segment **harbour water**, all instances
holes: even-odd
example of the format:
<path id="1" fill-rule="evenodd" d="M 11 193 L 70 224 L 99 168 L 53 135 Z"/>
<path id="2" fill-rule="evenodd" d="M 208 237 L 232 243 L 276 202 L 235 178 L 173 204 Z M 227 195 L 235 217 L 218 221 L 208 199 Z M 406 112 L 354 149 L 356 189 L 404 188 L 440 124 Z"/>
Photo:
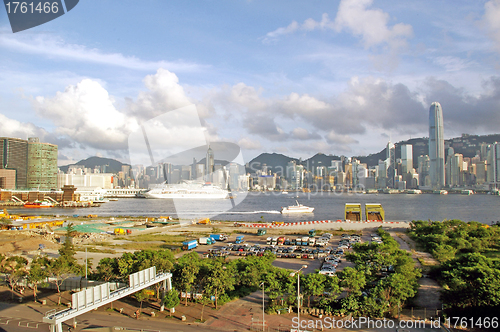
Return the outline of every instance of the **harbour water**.
<path id="1" fill-rule="evenodd" d="M 284 194 L 272 192 L 249 192 L 239 205 L 232 207 L 229 200 L 191 200 L 183 202 L 181 217 L 193 218 L 191 219 L 210 217 L 217 220 L 242 221 L 284 221 L 333 220 L 344 219 L 344 203 L 381 203 L 384 209 L 387 221 L 435 220 L 458 219 L 465 221 L 476 221 L 487 224 L 500 220 L 500 197 L 491 195 L 467 195 L 451 194 L 447 195 L 425 194 L 416 195 L 406 194 L 365 194 L 329 193 L 323 192 L 310 194 L 306 193 L 299 193 L 297 198 L 295 193 Z M 179 211 L 179 205 L 171 200 L 155 199 L 124 198 L 117 201 L 111 201 L 103 204 L 99 207 L 85 208 L 58 208 L 38 209 L 8 208 L 9 212 L 21 214 L 80 215 L 95 214 L 101 216 L 165 216 L 178 217 L 176 206 Z M 296 198 L 301 204 L 315 208 L 314 213 L 287 215 L 280 214 L 281 207 L 295 204 Z"/>

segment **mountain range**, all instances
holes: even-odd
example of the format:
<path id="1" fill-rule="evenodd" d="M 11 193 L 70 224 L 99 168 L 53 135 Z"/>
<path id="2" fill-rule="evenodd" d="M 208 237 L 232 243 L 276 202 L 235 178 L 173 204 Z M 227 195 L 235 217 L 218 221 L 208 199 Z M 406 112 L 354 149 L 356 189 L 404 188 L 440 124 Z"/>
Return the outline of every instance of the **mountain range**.
<path id="1" fill-rule="evenodd" d="M 290 161 L 295 161 L 297 165 L 302 165 L 309 169 L 314 166 L 330 166 L 332 160 L 340 160 L 342 156 L 331 155 L 327 155 L 323 153 L 318 153 L 307 159 L 303 160 L 276 153 L 263 153 L 258 156 L 246 164 L 246 172 L 251 173 L 260 170 L 264 164 L 274 173 L 279 173 L 283 172 Z M 472 158 L 479 152 L 481 143 L 492 144 L 496 142 L 500 142 L 500 134 L 484 135 L 474 135 L 462 134 L 462 136 L 445 140 L 445 144 L 446 154 L 448 154 L 449 148 L 453 148 L 453 153 L 459 153 L 466 157 Z M 416 169 L 419 155 L 428 155 L 428 138 L 414 138 L 408 140 L 395 143 L 396 158 L 401 158 L 401 145 L 409 144 L 413 146 L 413 158 L 414 166 Z M 106 172 L 115 173 L 121 171 L 123 165 L 129 165 L 113 159 L 97 157 L 91 157 L 71 165 L 81 165 L 87 168 L 106 165 Z M 368 167 L 378 165 L 379 160 L 386 160 L 386 147 L 379 152 L 365 156 L 353 156 L 362 163 L 366 163 Z M 67 172 L 70 165 L 59 167 L 62 171 Z M 225 165 L 228 161 L 220 160 L 216 160 L 215 163 Z M 203 159 L 196 163 L 205 163 Z"/>

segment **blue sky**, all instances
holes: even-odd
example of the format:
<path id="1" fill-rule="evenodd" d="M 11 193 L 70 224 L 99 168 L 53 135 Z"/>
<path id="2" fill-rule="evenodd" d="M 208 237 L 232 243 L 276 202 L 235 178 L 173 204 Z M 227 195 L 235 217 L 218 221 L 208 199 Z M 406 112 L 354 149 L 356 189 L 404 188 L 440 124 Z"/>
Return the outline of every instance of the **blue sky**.
<path id="1" fill-rule="evenodd" d="M 374 0 L 306 1 L 214 0 L 210 1 L 114 0 L 82 0 L 72 11 L 46 24 L 13 34 L 5 10 L 0 8 L 0 135 L 17 137 L 40 136 L 42 141 L 59 144 L 60 165 L 95 155 L 128 161 L 129 137 L 140 125 L 164 113 L 194 104 L 201 119 L 192 126 L 203 126 L 206 140 L 231 142 L 240 145 L 246 162 L 264 151 L 305 158 L 317 153 L 353 156 L 379 152 L 387 142 L 427 136 L 428 110 L 432 101 L 439 101 L 443 108 L 446 138 L 464 133 L 479 134 L 499 133 L 500 96 L 500 1 L 421 1 L 401 2 Z M 171 145 L 191 147 L 189 130 L 170 130 Z"/>

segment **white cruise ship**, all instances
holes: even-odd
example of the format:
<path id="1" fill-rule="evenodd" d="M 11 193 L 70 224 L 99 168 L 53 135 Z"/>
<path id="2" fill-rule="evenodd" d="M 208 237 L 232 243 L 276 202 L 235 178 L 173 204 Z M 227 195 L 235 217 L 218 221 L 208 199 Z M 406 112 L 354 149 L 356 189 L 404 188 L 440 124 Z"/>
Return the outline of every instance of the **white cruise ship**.
<path id="1" fill-rule="evenodd" d="M 282 207 L 281 212 L 282 214 L 293 213 L 312 213 L 314 209 L 313 207 L 308 207 L 298 203 L 298 201 L 296 201 L 297 205 L 294 205 L 286 207 Z"/>
<path id="2" fill-rule="evenodd" d="M 145 198 L 154 199 L 226 199 L 229 195 L 229 191 L 209 183 L 189 182 L 185 182 L 180 184 L 163 184 L 152 188 L 142 194 Z"/>

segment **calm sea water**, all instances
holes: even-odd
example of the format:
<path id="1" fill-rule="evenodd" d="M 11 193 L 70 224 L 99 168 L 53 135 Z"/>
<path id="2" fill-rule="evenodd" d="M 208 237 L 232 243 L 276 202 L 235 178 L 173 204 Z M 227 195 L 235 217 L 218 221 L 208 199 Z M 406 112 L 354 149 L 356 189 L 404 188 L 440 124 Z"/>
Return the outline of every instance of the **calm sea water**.
<path id="1" fill-rule="evenodd" d="M 177 199 L 175 203 L 171 200 L 139 199 L 132 198 L 104 203 L 99 207 L 74 209 L 62 208 L 37 209 L 9 208 L 9 213 L 32 214 L 40 214 L 79 215 L 96 214 L 100 216 L 167 216 L 189 218 L 201 218 L 208 217 L 219 220 L 242 221 L 256 221 L 264 219 L 266 221 L 283 221 L 332 220 L 343 219 L 345 203 L 381 203 L 385 211 L 387 221 L 433 220 L 458 219 L 465 221 L 476 221 L 489 224 L 493 221 L 500 221 L 500 197 L 489 195 L 464 195 L 452 194 L 446 195 L 424 194 L 417 195 L 401 194 L 352 194 L 320 193 L 314 194 L 300 193 L 297 199 L 295 193 L 286 195 L 275 193 L 249 192 L 245 198 L 242 193 L 236 200 L 238 204 L 233 207 L 230 200 L 213 201 L 195 200 L 183 201 L 181 205 Z M 314 213 L 293 215 L 281 215 L 279 212 L 282 206 L 294 205 L 296 198 L 301 204 L 315 208 Z"/>

